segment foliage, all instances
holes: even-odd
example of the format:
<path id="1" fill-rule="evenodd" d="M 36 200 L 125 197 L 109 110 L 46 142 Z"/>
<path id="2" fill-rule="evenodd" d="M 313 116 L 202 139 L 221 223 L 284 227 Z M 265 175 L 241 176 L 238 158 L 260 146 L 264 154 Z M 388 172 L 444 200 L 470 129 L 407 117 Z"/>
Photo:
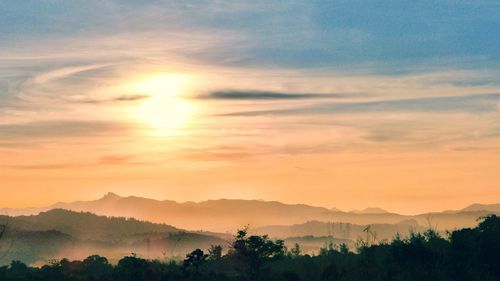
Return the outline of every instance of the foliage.
<path id="1" fill-rule="evenodd" d="M 208 255 L 208 259 L 215 261 L 217 261 L 221 259 L 222 257 L 222 251 L 223 249 L 221 245 L 211 245 L 210 249 L 208 250 L 209 254 Z"/>
<path id="2" fill-rule="evenodd" d="M 8 266 L 0 267 L 0 281 L 43 281 L 47 280 L 76 281 L 165 281 L 172 280 L 187 281 L 195 280 L 242 281 L 246 280 L 309 281 L 319 281 L 392 280 L 396 281 L 429 280 L 444 281 L 451 280 L 466 281 L 485 280 L 489 281 L 500 280 L 500 218 L 494 215 L 482 219 L 477 227 L 452 231 L 446 239 L 433 230 L 422 233 L 414 233 L 405 238 L 397 237 L 390 243 L 360 246 L 357 253 L 350 252 L 346 245 L 326 245 L 319 256 L 302 255 L 298 245 L 287 253 L 282 240 L 273 241 L 266 236 L 249 235 L 247 229 L 239 230 L 227 253 L 223 255 L 221 246 L 212 246 L 206 255 L 202 249 L 197 249 L 187 255 L 182 263 L 171 262 L 167 263 L 143 259 L 134 255 L 125 257 L 115 265 L 110 264 L 106 258 L 98 256 L 91 256 L 82 261 L 70 261 L 65 259 L 52 262 L 40 268 L 30 267 L 19 261 L 14 261 Z"/>

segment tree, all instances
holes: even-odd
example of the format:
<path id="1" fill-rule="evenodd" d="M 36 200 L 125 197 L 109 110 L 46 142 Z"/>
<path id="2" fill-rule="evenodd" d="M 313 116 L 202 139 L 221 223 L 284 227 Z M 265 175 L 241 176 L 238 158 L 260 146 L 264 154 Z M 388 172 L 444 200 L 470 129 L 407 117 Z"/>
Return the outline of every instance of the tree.
<path id="1" fill-rule="evenodd" d="M 500 217 L 494 215 L 490 215 L 480 219 L 482 220 L 477 228 L 479 234 L 480 252 L 479 257 L 483 264 L 488 267 L 489 270 L 492 271 L 496 278 L 500 280 Z"/>
<path id="2" fill-rule="evenodd" d="M 10 280 L 31 280 L 31 274 L 30 269 L 27 265 L 20 261 L 12 261 L 9 267 L 9 272 Z"/>
<path id="3" fill-rule="evenodd" d="M 349 248 L 347 244 L 344 243 L 340 244 L 339 249 L 339 251 L 340 253 L 345 255 L 349 253 Z"/>
<path id="4" fill-rule="evenodd" d="M 325 268 L 321 275 L 321 281 L 335 281 L 339 280 L 340 276 L 339 271 L 336 265 L 334 264 L 332 264 Z"/>
<path id="5" fill-rule="evenodd" d="M 349 252 L 347 245 L 325 244 L 323 255 L 313 256 L 297 254 L 297 257 L 279 259 L 285 254 L 282 240 L 273 241 L 266 236 L 248 235 L 247 229 L 239 230 L 227 254 L 222 256 L 222 247 L 217 245 L 210 248 L 208 255 L 198 248 L 187 255 L 183 263 L 173 261 L 166 263 L 139 258 L 135 255 L 123 258 L 113 267 L 105 257 L 91 256 L 82 261 L 54 260 L 41 267 L 28 267 L 25 263 L 13 261 L 9 266 L 0 266 L 0 281 L 7 281 L 119 281 L 238 281 L 257 281 L 261 280 L 294 281 L 306 280 L 323 281 L 352 280 L 393 280 L 418 281 L 422 280 L 487 281 L 500 280 L 498 261 L 500 260 L 500 218 L 496 216 L 489 216 L 482 219 L 478 227 L 456 230 L 451 233 L 448 239 L 443 238 L 436 232 L 432 230 L 422 233 L 412 233 L 407 238 L 396 237 L 391 243 L 366 246 L 359 253 Z M 297 245 L 287 254 L 298 253 L 300 249 Z"/>
<path id="6" fill-rule="evenodd" d="M 187 254 L 185 259 L 183 262 L 183 270 L 186 275 L 187 276 L 191 276 L 191 279 L 196 280 L 197 280 L 201 279 L 200 268 L 206 261 L 208 256 L 200 249 L 197 249 L 191 252 L 192 253 Z"/>
<path id="7" fill-rule="evenodd" d="M 220 260 L 222 257 L 222 246 L 220 245 L 211 245 L 209 250 L 207 251 L 209 252 L 208 257 L 209 260 L 216 261 Z"/>
<path id="8" fill-rule="evenodd" d="M 85 272 L 92 277 L 92 280 L 106 280 L 108 276 L 110 276 L 112 271 L 112 267 L 111 265 L 105 257 L 103 257 L 96 255 L 92 255 L 83 260 L 83 267 Z"/>
<path id="9" fill-rule="evenodd" d="M 248 236 L 248 228 L 243 228 L 245 229 L 238 230 L 237 234 L 230 250 L 228 256 L 236 259 L 243 263 L 246 267 L 246 271 L 250 279 L 255 279 L 258 274 L 261 267 L 264 263 L 272 259 L 276 259 L 285 256 L 285 248 L 283 240 L 279 240 L 273 241 L 266 235 L 261 236 L 255 235 Z"/>
<path id="10" fill-rule="evenodd" d="M 185 267 L 195 267 L 197 270 L 200 265 L 201 265 L 206 262 L 208 255 L 204 254 L 204 253 L 201 249 L 197 249 L 186 255 L 186 259 L 184 260 L 183 265 Z"/>
<path id="11" fill-rule="evenodd" d="M 9 218 L 7 215 L 6 220 L 6 222 L 5 223 L 0 225 L 0 259 L 4 258 L 8 253 L 8 250 L 4 250 L 6 251 L 2 254 L 3 249 L 2 251 L 3 245 L 2 240 L 4 237 L 6 233 L 8 226 L 9 222 Z"/>
<path id="12" fill-rule="evenodd" d="M 297 243 L 295 243 L 293 248 L 290 251 L 290 252 L 293 257 L 297 257 L 300 256 L 301 252 L 301 249 L 299 244 Z"/>
<path id="13" fill-rule="evenodd" d="M 7 229 L 8 221 L 7 222 L 7 223 L 0 225 L 0 240 L 2 239 Z"/>
<path id="14" fill-rule="evenodd" d="M 322 256 L 326 256 L 334 254 L 336 252 L 335 247 L 337 246 L 333 244 L 333 242 L 329 241 L 331 242 L 326 243 L 325 241 L 325 246 L 320 248 L 319 255 Z"/>
<path id="15" fill-rule="evenodd" d="M 115 267 L 115 271 L 116 279 L 122 281 L 131 281 L 152 280 L 151 276 L 152 272 L 150 268 L 151 263 L 144 259 L 138 258 L 135 254 L 122 258 Z"/>

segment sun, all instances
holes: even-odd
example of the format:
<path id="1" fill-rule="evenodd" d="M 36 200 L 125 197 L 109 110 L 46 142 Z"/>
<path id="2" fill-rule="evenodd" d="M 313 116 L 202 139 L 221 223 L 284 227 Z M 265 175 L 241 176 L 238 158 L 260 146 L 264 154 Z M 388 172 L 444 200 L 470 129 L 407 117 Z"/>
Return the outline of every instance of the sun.
<path id="1" fill-rule="evenodd" d="M 153 129 L 158 134 L 171 134 L 183 125 L 187 121 L 191 114 L 194 106 L 189 102 L 180 96 L 184 94 L 188 91 L 191 80 L 189 76 L 181 74 L 162 73 L 153 75 L 140 79 L 132 84 L 130 90 L 136 93 L 143 94 L 149 96 L 143 102 L 133 109 L 135 115 Z"/>

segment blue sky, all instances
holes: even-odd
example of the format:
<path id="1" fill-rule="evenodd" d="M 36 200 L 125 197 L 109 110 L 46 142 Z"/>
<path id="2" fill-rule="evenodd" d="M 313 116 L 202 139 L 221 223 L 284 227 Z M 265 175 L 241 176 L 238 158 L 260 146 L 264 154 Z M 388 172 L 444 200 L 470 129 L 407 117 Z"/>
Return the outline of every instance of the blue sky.
<path id="1" fill-rule="evenodd" d="M 35 39 L 74 38 L 118 35 L 122 34 L 156 32 L 167 41 L 170 33 L 181 33 L 190 46 L 178 52 L 213 64 L 309 68 L 329 68 L 350 71 L 365 71 L 397 74 L 402 72 L 423 70 L 428 67 L 443 68 L 460 68 L 497 69 L 500 55 L 499 37 L 500 29 L 500 3 L 493 1 L 274 1 L 231 2 L 203 1 L 8 1 L 0 3 L 0 37 L 4 43 L 1 51 L 15 52 L 18 48 L 30 50 L 26 43 Z M 207 46 L 207 34 L 212 38 L 221 38 L 220 42 Z M 61 46 L 54 46 L 56 51 Z"/>

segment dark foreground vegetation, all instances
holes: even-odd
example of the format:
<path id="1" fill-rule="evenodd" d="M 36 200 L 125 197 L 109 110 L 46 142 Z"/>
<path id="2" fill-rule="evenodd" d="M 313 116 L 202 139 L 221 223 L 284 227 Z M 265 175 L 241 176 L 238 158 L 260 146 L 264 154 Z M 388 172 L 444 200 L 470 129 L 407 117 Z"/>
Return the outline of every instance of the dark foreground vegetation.
<path id="1" fill-rule="evenodd" d="M 274 241 L 265 236 L 250 236 L 245 229 L 238 232 L 227 253 L 223 253 L 221 246 L 213 246 L 206 253 L 198 249 L 189 254 L 183 262 L 165 262 L 146 260 L 134 255 L 122 258 L 116 265 L 111 265 L 105 257 L 92 256 L 82 261 L 70 261 L 65 259 L 53 262 L 40 268 L 29 267 L 21 262 L 14 261 L 8 266 L 0 267 L 0 281 L 22 281 L 27 280 L 54 281 L 63 280 L 114 281 L 207 280 L 281 280 L 285 281 L 304 280 L 379 280 L 383 281 L 392 280 L 446 280 L 487 281 L 500 280 L 500 217 L 493 215 L 482 219 L 477 228 L 452 231 L 446 238 L 441 237 L 434 231 L 430 230 L 422 234 L 413 234 L 404 239 L 397 237 L 390 243 L 374 245 L 361 245 L 356 253 L 350 252 L 345 245 L 324 247 L 318 256 L 302 255 L 298 246 L 287 251 L 282 240 Z"/>

